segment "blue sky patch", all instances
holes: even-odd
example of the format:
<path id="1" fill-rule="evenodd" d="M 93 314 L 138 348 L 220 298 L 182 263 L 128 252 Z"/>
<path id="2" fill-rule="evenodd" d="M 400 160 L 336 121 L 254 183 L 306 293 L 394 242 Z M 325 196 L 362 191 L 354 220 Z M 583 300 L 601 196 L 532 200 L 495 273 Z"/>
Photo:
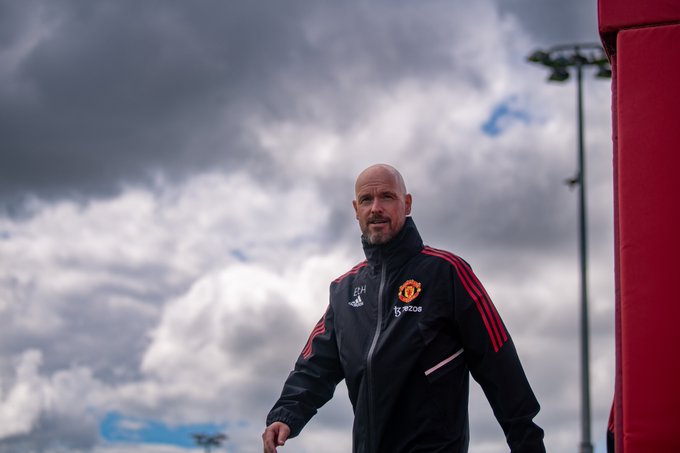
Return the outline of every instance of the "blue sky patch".
<path id="1" fill-rule="evenodd" d="M 100 430 L 102 438 L 108 442 L 117 443 L 142 443 L 165 444 L 188 448 L 197 446 L 191 434 L 198 433 L 217 434 L 225 431 L 226 425 L 211 424 L 169 425 L 159 421 L 125 416 L 116 412 L 109 412 L 100 423 Z"/>
<path id="2" fill-rule="evenodd" d="M 248 259 L 245 253 L 239 249 L 232 249 L 230 253 L 235 258 L 239 261 L 242 262 L 246 262 L 249 260 Z"/>
<path id="3" fill-rule="evenodd" d="M 527 111 L 517 107 L 516 97 L 513 96 L 503 101 L 496 106 L 492 112 L 489 118 L 481 127 L 482 131 L 488 136 L 495 137 L 501 134 L 506 130 L 514 123 L 518 121 L 527 124 L 531 121 L 531 116 Z"/>

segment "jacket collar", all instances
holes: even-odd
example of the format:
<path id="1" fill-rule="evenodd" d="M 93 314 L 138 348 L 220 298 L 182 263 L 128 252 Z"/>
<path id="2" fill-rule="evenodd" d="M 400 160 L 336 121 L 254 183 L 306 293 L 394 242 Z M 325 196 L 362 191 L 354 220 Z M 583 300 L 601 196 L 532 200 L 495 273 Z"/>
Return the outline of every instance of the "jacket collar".
<path id="1" fill-rule="evenodd" d="M 423 242 L 414 222 L 411 217 L 407 217 L 401 231 L 390 241 L 384 244 L 376 245 L 368 243 L 362 234 L 362 244 L 364 252 L 370 267 L 375 268 L 384 264 L 390 269 L 395 269 L 400 267 L 413 256 L 419 253 L 423 247 Z"/>

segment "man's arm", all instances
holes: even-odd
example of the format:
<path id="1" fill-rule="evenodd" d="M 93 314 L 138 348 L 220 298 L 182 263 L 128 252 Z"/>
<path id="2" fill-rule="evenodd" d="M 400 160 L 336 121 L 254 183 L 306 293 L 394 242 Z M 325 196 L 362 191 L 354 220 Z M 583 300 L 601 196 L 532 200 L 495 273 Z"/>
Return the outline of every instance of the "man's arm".
<path id="1" fill-rule="evenodd" d="M 505 435 L 508 444 L 512 453 L 545 453 L 545 447 L 543 442 L 544 432 L 533 420 L 541 408 L 538 403 L 523 370 L 512 340 L 508 340 L 497 353 L 491 354 L 470 366 L 472 375 L 481 386 Z"/>
<path id="2" fill-rule="evenodd" d="M 265 437 L 284 441 L 288 438 L 297 436 L 308 421 L 333 395 L 337 383 L 343 378 L 343 374 L 339 359 L 333 324 L 333 312 L 330 305 L 325 314 L 314 327 L 306 344 L 296 362 L 294 369 L 290 374 L 285 383 L 280 397 L 268 415 L 267 420 L 268 427 L 263 436 L 266 451 L 267 445 Z M 280 422 L 286 426 L 287 432 L 283 431 L 275 422 Z M 274 449 L 268 451 L 276 451 L 274 446 L 270 442 L 269 447 Z"/>
<path id="3" fill-rule="evenodd" d="M 482 285 L 467 264 L 462 259 L 456 269 L 457 273 L 454 285 L 456 313 L 456 323 L 464 345 L 466 358 L 473 376 L 481 386 L 506 437 L 506 441 L 513 453 L 544 453 L 543 430 L 534 423 L 533 419 L 539 411 L 540 407 L 529 384 L 510 336 L 494 305 Z"/>

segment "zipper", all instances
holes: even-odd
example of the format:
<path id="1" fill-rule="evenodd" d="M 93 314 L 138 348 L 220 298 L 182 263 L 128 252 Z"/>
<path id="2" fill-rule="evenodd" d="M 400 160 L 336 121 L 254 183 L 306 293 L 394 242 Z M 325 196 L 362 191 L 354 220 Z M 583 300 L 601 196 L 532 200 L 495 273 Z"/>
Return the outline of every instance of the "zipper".
<path id="1" fill-rule="evenodd" d="M 376 431 L 376 424 L 374 410 L 374 392 L 372 364 L 373 357 L 381 331 L 383 319 L 383 295 L 386 277 L 386 267 L 384 263 L 381 266 L 381 275 L 377 302 L 377 320 L 376 327 L 372 342 L 367 355 L 367 380 L 368 402 L 367 408 L 368 414 L 368 424 L 369 428 L 368 432 L 367 443 L 368 448 L 367 451 L 369 453 L 373 452 L 373 437 Z"/>

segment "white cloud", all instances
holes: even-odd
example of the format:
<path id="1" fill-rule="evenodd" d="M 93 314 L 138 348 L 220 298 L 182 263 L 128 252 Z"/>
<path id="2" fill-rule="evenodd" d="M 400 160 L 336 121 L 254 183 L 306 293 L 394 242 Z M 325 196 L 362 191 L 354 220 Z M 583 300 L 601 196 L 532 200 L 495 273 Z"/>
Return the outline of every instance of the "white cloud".
<path id="1" fill-rule="evenodd" d="M 62 423 L 73 424 L 73 432 L 77 432 L 80 426 L 91 428 L 94 416 L 91 410 L 104 402 L 102 385 L 94 379 L 90 370 L 86 367 L 75 366 L 49 374 L 41 373 L 42 353 L 36 350 L 28 350 L 16 357 L 15 378 L 7 382 L 0 382 L 2 390 L 0 394 L 0 438 L 24 438 L 42 427 L 51 426 L 58 426 Z M 44 433 L 39 433 L 38 437 L 42 437 Z"/>
<path id="2" fill-rule="evenodd" d="M 22 434 L 29 432 L 47 403 L 43 394 L 43 383 L 41 378 L 38 374 L 38 370 L 41 360 L 41 354 L 37 351 L 27 351 L 20 358 L 17 364 L 15 381 L 11 387 L 4 391 L 5 395 L 0 394 L 0 437 Z"/>

